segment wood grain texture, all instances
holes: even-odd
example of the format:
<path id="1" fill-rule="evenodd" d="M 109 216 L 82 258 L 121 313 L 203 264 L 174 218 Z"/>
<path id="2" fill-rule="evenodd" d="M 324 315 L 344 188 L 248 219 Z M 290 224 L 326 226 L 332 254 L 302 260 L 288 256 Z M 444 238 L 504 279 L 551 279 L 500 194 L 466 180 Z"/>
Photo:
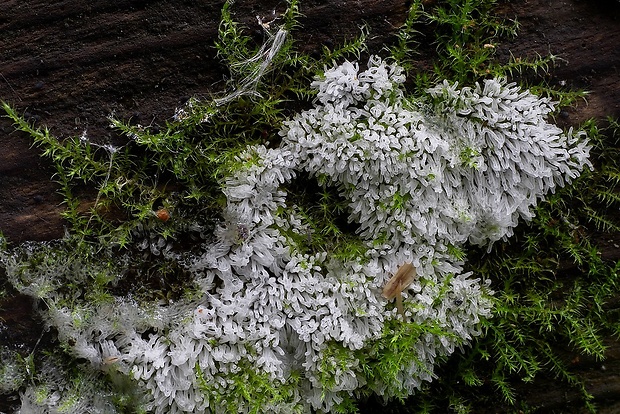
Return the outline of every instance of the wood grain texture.
<path id="1" fill-rule="evenodd" d="M 0 9 L 0 99 L 9 102 L 32 120 L 48 127 L 58 137 L 80 135 L 85 129 L 94 141 L 105 142 L 119 139 L 108 127 L 107 117 L 111 114 L 143 124 L 162 123 L 191 95 L 203 96 L 223 88 L 226 70 L 216 59 L 213 43 L 216 37 L 222 1 L 160 0 L 100 0 L 96 2 L 73 0 L 3 0 Z M 499 4 L 500 13 L 521 22 L 520 36 L 513 41 L 502 41 L 497 50 L 499 59 L 508 59 L 509 55 L 528 57 L 552 53 L 562 58 L 547 76 L 550 84 L 589 89 L 588 102 L 565 110 L 557 121 L 564 125 L 575 125 L 586 119 L 620 115 L 620 7 L 618 1 L 542 0 L 516 0 Z M 47 160 L 41 159 L 24 134 L 14 132 L 8 120 L 0 118 L 0 229 L 11 241 L 48 240 L 62 236 L 61 201 L 50 178 L 54 171 Z M 384 44 L 392 40 L 397 27 L 404 21 L 407 6 L 405 0 L 310 0 L 302 2 L 302 28 L 295 36 L 305 52 L 317 53 L 323 45 L 331 47 L 358 34 L 360 25 L 367 24 L 371 31 L 370 52 L 379 53 Z M 588 390 L 595 395 L 602 414 L 620 412 L 620 344 L 609 338 L 608 359 L 604 362 L 581 359 L 573 367 L 584 376 Z M 571 394 L 553 379 L 541 378 L 522 389 L 525 401 L 542 407 L 540 412 L 574 412 Z M 283 11 L 284 1 L 238 0 L 232 11 L 258 43 L 263 35 L 255 17 Z M 26 347 L 33 345 L 41 331 L 25 309 L 12 302 L 0 307 L 1 329 L 15 329 Z M 612 235 L 600 235 L 601 241 L 607 243 L 606 257 L 620 259 L 620 250 Z M 33 338 L 22 338 L 24 331 L 13 325 L 21 320 L 27 322 Z M 476 412 L 504 412 L 498 407 L 477 407 Z M 428 67 L 429 58 L 421 54 L 418 64 L 420 68 Z M 370 403 L 363 412 L 377 412 Z M 576 361 L 570 351 L 566 351 L 567 360 Z M 433 51 L 433 45 L 425 44 L 423 49 Z M 0 411 L 9 409 L 1 403 Z"/>

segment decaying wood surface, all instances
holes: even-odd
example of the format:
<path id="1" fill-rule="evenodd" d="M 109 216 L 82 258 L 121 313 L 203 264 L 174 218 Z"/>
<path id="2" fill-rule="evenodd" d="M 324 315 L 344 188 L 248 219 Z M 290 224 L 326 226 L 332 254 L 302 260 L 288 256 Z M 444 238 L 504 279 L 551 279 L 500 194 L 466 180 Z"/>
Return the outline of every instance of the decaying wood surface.
<path id="1" fill-rule="evenodd" d="M 60 137 L 82 134 L 85 129 L 92 139 L 102 142 L 118 139 L 108 127 L 107 117 L 112 114 L 144 125 L 162 123 L 191 95 L 203 96 L 222 87 L 227 71 L 216 59 L 213 44 L 217 30 L 222 1 L 142 0 L 102 0 L 95 2 L 68 0 L 3 0 L 0 9 L 0 97 Z M 565 110 L 557 121 L 565 126 L 575 125 L 586 119 L 620 115 L 620 4 L 615 0 L 590 2 L 577 0 L 517 0 L 500 3 L 499 10 L 508 18 L 517 17 L 521 24 L 520 36 L 515 41 L 503 41 L 497 47 L 498 57 L 506 59 L 511 55 L 525 57 L 553 54 L 558 56 L 558 65 L 548 73 L 549 83 L 590 90 L 587 101 Z M 9 120 L 0 119 L 0 230 L 12 241 L 47 240 L 63 236 L 60 199 L 50 178 L 54 172 L 47 160 L 41 159 L 25 135 L 13 132 Z M 331 47 L 359 33 L 359 26 L 364 23 L 370 28 L 370 52 L 379 52 L 383 43 L 390 42 L 396 29 L 404 20 L 407 5 L 404 0 L 309 0 L 302 2 L 303 28 L 296 36 L 305 51 L 316 52 L 323 45 Z M 608 357 L 604 362 L 574 359 L 574 369 L 585 377 L 588 390 L 596 396 L 601 413 L 620 413 L 620 344 L 610 338 Z M 26 350 L 33 347 L 40 335 L 41 325 L 30 314 L 30 305 L 19 298 L 0 305 L 0 341 L 23 344 Z M 556 380 L 541 378 L 523 390 L 527 403 L 544 407 L 541 412 L 571 412 L 572 402 L 570 391 L 556 385 Z M 237 1 L 233 10 L 237 19 L 244 23 L 259 41 L 262 35 L 256 16 L 268 17 L 283 10 L 284 2 L 271 0 Z M 610 234 L 599 237 L 606 258 L 620 259 L 619 242 Z M 419 64 L 421 71 L 429 64 L 422 54 Z M 500 408 L 487 407 L 490 412 L 502 412 Z M 9 409 L 0 402 L 0 411 Z"/>

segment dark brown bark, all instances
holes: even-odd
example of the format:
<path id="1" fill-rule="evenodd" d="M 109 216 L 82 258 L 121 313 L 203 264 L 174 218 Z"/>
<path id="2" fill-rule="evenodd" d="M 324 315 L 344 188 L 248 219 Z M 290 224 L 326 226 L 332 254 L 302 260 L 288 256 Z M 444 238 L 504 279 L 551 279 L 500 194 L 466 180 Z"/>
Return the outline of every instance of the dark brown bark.
<path id="1" fill-rule="evenodd" d="M 107 118 L 110 114 L 142 124 L 162 123 L 190 96 L 207 94 L 223 87 L 226 70 L 216 59 L 214 46 L 223 1 L 141 0 L 62 1 L 34 0 L 3 0 L 0 14 L 0 99 L 9 102 L 30 119 L 48 127 L 55 136 L 64 137 L 81 134 L 85 130 L 94 140 L 102 142 L 118 139 L 108 127 Z M 498 57 L 505 60 L 511 55 L 524 58 L 553 54 L 561 58 L 548 75 L 550 84 L 590 90 L 587 101 L 565 110 L 558 121 L 565 125 L 576 125 L 586 119 L 620 115 L 620 3 L 616 1 L 542 0 L 517 0 L 499 5 L 500 13 L 521 22 L 520 37 L 498 44 Z M 63 235 L 61 196 L 56 194 L 57 187 L 50 179 L 54 171 L 50 163 L 41 157 L 26 135 L 14 132 L 8 119 L 0 119 L 0 230 L 13 242 L 54 239 Z M 332 47 L 358 34 L 360 25 L 367 24 L 371 30 L 370 51 L 380 52 L 382 44 L 391 41 L 398 26 L 404 21 L 407 7 L 404 0 L 309 0 L 302 2 L 303 29 L 295 34 L 303 50 L 311 53 L 325 46 Z M 620 412 L 620 344 L 610 338 L 608 357 L 604 362 L 576 361 L 574 368 L 584 376 L 589 391 L 595 395 L 602 413 Z M 40 334 L 23 303 L 15 300 L 0 305 L 0 327 L 12 330 L 11 337 L 0 337 L 0 341 L 19 340 L 31 347 Z M 539 379 L 534 386 L 523 389 L 528 403 L 544 406 L 541 412 L 570 412 L 574 400 L 552 379 Z M 256 16 L 266 17 L 283 11 L 284 3 L 279 1 L 238 0 L 233 9 L 235 15 L 260 42 L 262 34 Z M 618 247 L 605 236 L 607 257 L 617 260 L 620 256 Z"/>

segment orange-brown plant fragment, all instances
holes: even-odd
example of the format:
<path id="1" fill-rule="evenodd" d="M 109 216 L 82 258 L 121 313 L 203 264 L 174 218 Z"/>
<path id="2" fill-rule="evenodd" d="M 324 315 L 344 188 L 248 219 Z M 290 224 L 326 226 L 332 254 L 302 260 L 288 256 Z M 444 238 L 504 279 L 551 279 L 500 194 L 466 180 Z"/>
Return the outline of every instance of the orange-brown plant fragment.
<path id="1" fill-rule="evenodd" d="M 417 273 L 415 267 L 410 263 L 405 263 L 399 267 L 399 268 L 392 278 L 388 281 L 384 287 L 382 294 L 386 299 L 391 300 L 395 298 L 398 311 L 404 320 L 405 319 L 404 310 L 402 302 L 402 291 L 408 287 L 414 280 Z"/>

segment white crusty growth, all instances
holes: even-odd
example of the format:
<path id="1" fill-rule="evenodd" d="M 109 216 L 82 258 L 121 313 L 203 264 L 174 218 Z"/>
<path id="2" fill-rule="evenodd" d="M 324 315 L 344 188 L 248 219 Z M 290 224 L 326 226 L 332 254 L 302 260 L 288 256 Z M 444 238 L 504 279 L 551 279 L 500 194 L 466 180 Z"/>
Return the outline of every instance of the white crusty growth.
<path id="1" fill-rule="evenodd" d="M 432 378 L 435 358 L 444 357 L 480 334 L 480 319 L 491 316 L 488 284 L 462 271 L 462 263 L 449 252 L 469 242 L 485 246 L 510 235 L 520 219 L 531 219 L 536 202 L 547 193 L 575 178 L 588 163 L 588 145 L 582 133 L 565 132 L 545 121 L 554 104 L 503 80 L 490 79 L 470 89 L 445 82 L 428 91 L 428 96 L 419 102 L 403 94 L 404 70 L 373 56 L 363 72 L 357 62 L 346 62 L 329 70 L 312 84 L 318 92 L 314 108 L 301 112 L 283 125 L 280 147 L 251 146 L 239 155 L 239 168 L 221 184 L 227 202 L 214 238 L 203 245 L 200 253 L 184 255 L 182 263 L 204 295 L 185 298 L 172 304 L 140 306 L 127 298 L 99 308 L 92 318 L 82 317 L 80 303 L 73 309 L 54 305 L 62 293 L 60 280 L 87 280 L 85 268 L 78 264 L 36 272 L 29 267 L 20 268 L 16 257 L 2 259 L 9 279 L 21 291 L 35 296 L 47 291 L 48 313 L 62 340 L 73 345 L 75 354 L 99 368 L 127 373 L 149 392 L 147 408 L 157 413 L 223 413 L 235 406 L 241 412 L 259 409 L 269 413 L 329 411 L 349 397 L 373 392 L 386 397 L 410 394 Z M 322 185 L 332 185 L 348 202 L 349 221 L 357 224 L 359 240 L 367 246 L 365 256 L 353 259 L 336 259 L 331 252 L 305 253 L 295 242 L 311 228 L 285 189 L 294 176 L 316 177 Z M 393 331 L 404 323 L 416 328 L 399 330 L 399 341 L 416 344 L 394 364 L 383 364 L 385 348 L 393 345 Z M 266 406 L 249 407 L 245 391 L 258 377 Z M 266 383 L 278 391 L 278 398 L 268 395 Z M 368 372 L 388 365 L 394 372 Z M 398 299 L 397 309 L 389 309 L 388 300 Z M 63 303 L 75 303 L 83 300 L 71 297 Z"/>
<path id="2" fill-rule="evenodd" d="M 542 196 L 578 176 L 584 166 L 590 166 L 588 159 L 589 147 L 583 133 L 565 132 L 545 120 L 554 108 L 553 103 L 500 79 L 487 79 L 480 85 L 460 89 L 446 82 L 429 90 L 429 98 L 421 104 L 404 96 L 402 69 L 372 56 L 365 71 L 359 72 L 357 63 L 348 62 L 327 71 L 324 77 L 313 84 L 318 90 L 316 106 L 286 123 L 282 131 L 284 148 L 299 156 L 301 168 L 317 176 L 325 177 L 350 200 L 350 220 L 360 223 L 360 235 L 367 240 L 388 238 L 391 252 L 401 246 L 412 246 L 422 242 L 460 244 L 467 242 L 484 245 L 511 235 L 520 218 L 531 219 L 533 208 Z"/>

